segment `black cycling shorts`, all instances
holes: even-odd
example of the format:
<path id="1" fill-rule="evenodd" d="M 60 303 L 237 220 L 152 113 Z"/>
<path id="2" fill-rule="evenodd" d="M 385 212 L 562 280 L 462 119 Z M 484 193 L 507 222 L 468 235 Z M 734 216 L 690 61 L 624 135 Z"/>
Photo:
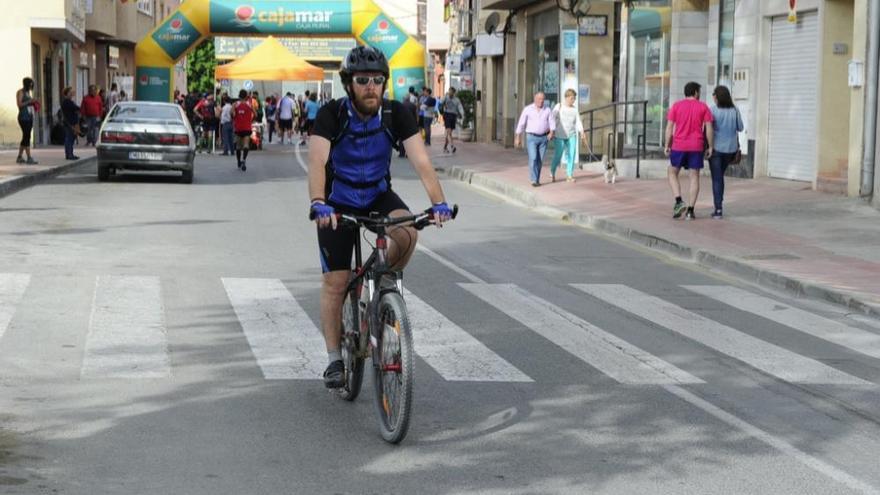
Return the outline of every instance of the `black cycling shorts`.
<path id="1" fill-rule="evenodd" d="M 342 270 L 350 270 L 352 266 L 352 258 L 354 243 L 359 241 L 360 229 L 337 227 L 336 231 L 330 228 L 318 228 L 319 255 L 323 273 Z M 381 215 L 387 215 L 395 210 L 409 210 L 409 208 L 395 192 L 389 190 L 380 195 L 367 209 L 359 210 L 328 201 L 329 205 L 333 206 L 337 212 L 352 214 L 360 216 L 366 216 L 371 212 L 376 212 Z"/>

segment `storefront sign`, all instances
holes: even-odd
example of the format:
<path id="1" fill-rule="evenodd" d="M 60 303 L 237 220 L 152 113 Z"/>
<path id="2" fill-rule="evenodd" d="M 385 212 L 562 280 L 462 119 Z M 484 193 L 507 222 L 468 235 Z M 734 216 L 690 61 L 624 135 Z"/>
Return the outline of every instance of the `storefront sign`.
<path id="1" fill-rule="evenodd" d="M 119 68 L 119 48 L 112 45 L 108 45 L 107 50 L 108 50 L 107 54 L 108 60 L 107 64 L 109 68 Z"/>
<path id="2" fill-rule="evenodd" d="M 170 82 L 171 70 L 167 68 L 145 67 L 138 67 L 136 73 L 137 85 L 136 96 L 138 100 L 151 101 L 168 101 L 170 97 Z"/>
<path id="3" fill-rule="evenodd" d="M 504 43 L 505 37 L 492 34 L 477 34 L 475 46 L 477 56 L 504 56 Z"/>
<path id="4" fill-rule="evenodd" d="M 170 58 L 175 60 L 183 54 L 200 37 L 200 33 L 188 19 L 181 12 L 177 12 L 170 17 L 153 33 L 152 37 L 161 48 L 167 53 Z"/>
<path id="5" fill-rule="evenodd" d="M 459 72 L 461 69 L 461 54 L 449 54 L 446 59 L 446 63 L 445 70 L 448 72 Z"/>
<path id="6" fill-rule="evenodd" d="M 307 60 L 316 60 L 339 61 L 357 44 L 353 37 L 344 38 L 277 38 L 285 47 L 293 53 Z M 214 38 L 215 48 L 215 58 L 220 59 L 231 59 L 238 58 L 246 54 L 265 40 L 265 38 L 253 37 L 237 37 L 219 36 Z"/>
<path id="7" fill-rule="evenodd" d="M 405 68 L 401 69 L 391 69 L 391 78 L 394 88 L 394 94 L 399 100 L 408 93 L 408 88 L 411 86 L 418 90 L 425 85 L 425 74 L 423 68 Z"/>
<path id="8" fill-rule="evenodd" d="M 254 2 L 253 6 L 242 0 L 212 0 L 210 4 L 210 29 L 215 33 L 309 34 L 351 34 L 352 18 L 350 1 L 327 0 L 307 3 L 292 1 Z"/>
<path id="9" fill-rule="evenodd" d="M 579 21 L 579 27 L 578 31 L 580 35 L 597 36 L 606 36 L 607 32 L 608 16 L 604 15 L 589 15 L 582 17 Z"/>
<path id="10" fill-rule="evenodd" d="M 384 14 L 380 14 L 374 20 L 360 36 L 364 40 L 370 45 L 377 48 L 388 56 L 392 56 L 405 43 L 408 38 L 407 34 L 404 32 Z"/>
<path id="11" fill-rule="evenodd" d="M 82 67 L 88 67 L 89 65 L 89 53 L 83 50 L 79 52 L 79 66 Z"/>

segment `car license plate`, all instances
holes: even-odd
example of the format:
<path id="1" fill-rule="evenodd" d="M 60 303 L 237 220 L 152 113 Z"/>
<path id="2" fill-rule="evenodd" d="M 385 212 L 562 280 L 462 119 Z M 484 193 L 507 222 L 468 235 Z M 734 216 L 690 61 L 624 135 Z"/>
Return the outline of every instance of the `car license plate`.
<path id="1" fill-rule="evenodd" d="M 149 152 L 131 151 L 129 154 L 129 159 L 136 160 L 141 160 L 162 161 L 163 157 L 162 153 Z"/>

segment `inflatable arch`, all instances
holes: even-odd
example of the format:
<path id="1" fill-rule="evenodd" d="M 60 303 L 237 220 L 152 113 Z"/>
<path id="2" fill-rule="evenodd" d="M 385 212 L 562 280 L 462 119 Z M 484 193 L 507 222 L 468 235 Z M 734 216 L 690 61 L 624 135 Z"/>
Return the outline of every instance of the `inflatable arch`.
<path id="1" fill-rule="evenodd" d="M 325 36 L 352 35 L 361 43 L 375 47 L 388 57 L 390 68 L 390 83 L 388 87 L 392 98 L 402 99 L 409 86 L 421 87 L 425 84 L 424 49 L 420 43 L 408 35 L 371 0 L 187 0 L 157 27 L 135 45 L 135 96 L 137 100 L 171 101 L 174 89 L 171 84 L 174 64 L 207 37 L 215 35 L 236 35 Z"/>

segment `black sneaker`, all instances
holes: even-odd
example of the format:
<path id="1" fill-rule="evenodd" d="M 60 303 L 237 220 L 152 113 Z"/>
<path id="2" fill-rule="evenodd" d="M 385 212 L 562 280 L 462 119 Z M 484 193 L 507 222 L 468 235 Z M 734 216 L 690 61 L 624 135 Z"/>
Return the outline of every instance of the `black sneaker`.
<path id="1" fill-rule="evenodd" d="M 246 166 L 246 162 L 242 161 L 241 166 L 241 168 L 240 166 L 242 172 L 246 171 L 247 167 Z"/>
<path id="2" fill-rule="evenodd" d="M 682 201 L 678 201 L 680 202 L 676 202 L 673 208 L 673 218 L 677 219 L 681 217 L 682 213 L 687 209 L 686 204 Z"/>
<path id="3" fill-rule="evenodd" d="M 344 364 L 342 360 L 336 360 L 329 364 L 325 371 L 323 376 L 324 382 L 326 388 L 334 389 L 343 387 L 345 384 Z"/>
<path id="4" fill-rule="evenodd" d="M 721 209 L 716 209 L 713 213 L 711 217 L 713 219 L 721 219 L 723 218 L 723 214 Z"/>
<path id="5" fill-rule="evenodd" d="M 694 220 L 695 218 L 695 216 L 693 208 L 688 208 L 688 209 L 685 216 L 685 220 Z"/>

